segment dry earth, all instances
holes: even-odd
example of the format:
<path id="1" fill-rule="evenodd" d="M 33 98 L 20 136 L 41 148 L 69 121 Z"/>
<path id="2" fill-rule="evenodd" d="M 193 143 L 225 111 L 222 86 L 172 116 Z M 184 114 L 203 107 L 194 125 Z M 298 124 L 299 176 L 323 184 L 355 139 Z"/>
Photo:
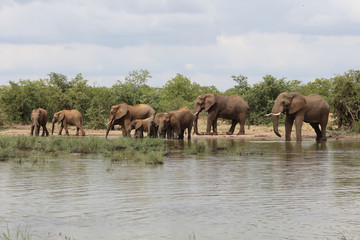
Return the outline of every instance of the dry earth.
<path id="1" fill-rule="evenodd" d="M 272 130 L 272 126 L 250 126 L 250 131 L 246 125 L 245 135 L 235 135 L 240 130 L 238 125 L 235 131 L 235 134 L 231 135 L 227 135 L 226 132 L 230 127 L 230 124 L 223 121 L 218 121 L 218 135 L 211 135 L 213 136 L 205 135 L 197 135 L 193 134 L 191 138 L 233 138 L 240 139 L 263 140 L 284 140 L 284 126 L 279 126 L 279 131 L 282 136 L 281 138 L 277 137 Z M 31 125 L 15 125 L 15 124 L 0 130 L 0 135 L 30 135 Z M 353 140 L 360 140 L 360 134 L 349 134 L 343 131 L 333 131 L 327 131 L 328 140 L 346 139 Z M 315 132 L 309 124 L 303 124 L 302 134 L 303 140 L 314 140 L 316 136 Z M 85 129 L 87 136 L 105 136 L 106 129 L 101 130 Z M 121 130 L 114 130 L 109 133 L 110 138 L 121 136 Z M 204 132 L 206 127 L 205 126 L 205 120 L 201 119 L 199 122 L 199 132 Z M 76 130 L 72 125 L 69 129 L 70 136 L 75 135 Z M 57 135 L 58 130 L 57 125 L 54 132 L 54 135 Z M 293 141 L 295 138 L 295 133 L 293 128 L 292 137 Z M 47 126 L 50 133 L 51 127 L 50 122 Z M 63 135 L 65 132 L 63 129 Z"/>

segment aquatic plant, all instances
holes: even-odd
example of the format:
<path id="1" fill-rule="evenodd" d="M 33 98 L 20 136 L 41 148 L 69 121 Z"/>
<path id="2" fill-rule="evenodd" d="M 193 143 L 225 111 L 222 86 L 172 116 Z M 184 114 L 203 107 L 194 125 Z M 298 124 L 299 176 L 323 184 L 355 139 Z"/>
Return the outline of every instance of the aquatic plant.
<path id="1" fill-rule="evenodd" d="M 7 228 L 7 229 L 1 233 L 0 234 L 0 240 L 28 240 L 32 239 L 32 234 L 29 227 L 27 226 L 23 227 L 19 226 L 17 227 L 16 231 L 12 232 L 9 227 L 8 225 Z"/>
<path id="2" fill-rule="evenodd" d="M 211 153 L 211 151 L 210 149 L 204 141 L 196 141 L 198 142 L 193 142 L 184 149 L 184 153 L 187 155 L 203 155 Z"/>

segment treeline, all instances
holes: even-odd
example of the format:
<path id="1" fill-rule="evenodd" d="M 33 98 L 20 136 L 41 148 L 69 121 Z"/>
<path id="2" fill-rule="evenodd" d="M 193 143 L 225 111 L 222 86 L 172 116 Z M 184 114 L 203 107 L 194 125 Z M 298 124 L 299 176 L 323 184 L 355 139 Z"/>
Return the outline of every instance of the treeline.
<path id="1" fill-rule="evenodd" d="M 147 70 L 133 70 L 123 81 L 118 80 L 112 87 L 90 86 L 80 73 L 70 81 L 67 76 L 57 73 L 50 73 L 47 79 L 32 80 L 21 80 L 17 82 L 9 81 L 9 85 L 0 86 L 0 124 L 6 124 L 19 123 L 26 124 L 30 123 L 30 116 L 32 109 L 39 107 L 46 109 L 51 119 L 55 112 L 65 109 L 77 109 L 83 114 L 85 127 L 96 129 L 106 128 L 110 107 L 123 102 L 132 105 L 143 103 L 149 104 L 158 112 L 166 112 L 185 106 L 193 111 L 194 101 L 198 95 L 206 93 L 215 93 L 225 95 L 237 94 L 243 97 L 250 106 L 250 124 L 270 124 L 270 118 L 264 116 L 269 113 L 278 94 L 285 91 L 295 91 L 307 95 L 314 93 L 321 95 L 329 104 L 339 127 L 360 132 L 360 71 L 351 70 L 341 75 L 337 75 L 329 79 L 316 79 L 312 82 L 305 84 L 297 80 L 288 81 L 284 78 L 277 78 L 271 75 L 264 76 L 261 82 L 250 85 L 246 76 L 231 76 L 235 83 L 234 87 L 222 92 L 214 86 L 201 86 L 187 77 L 180 74 L 171 79 L 162 87 L 158 88 L 146 85 L 151 76 Z"/>

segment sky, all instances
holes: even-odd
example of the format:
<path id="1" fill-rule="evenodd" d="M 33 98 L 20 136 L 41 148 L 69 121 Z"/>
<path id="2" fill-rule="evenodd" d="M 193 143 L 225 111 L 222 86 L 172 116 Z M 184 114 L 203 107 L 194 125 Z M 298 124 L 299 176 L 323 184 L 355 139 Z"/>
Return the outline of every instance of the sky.
<path id="1" fill-rule="evenodd" d="M 250 84 L 261 82 L 264 76 L 269 74 L 277 78 L 286 78 L 286 80 L 299 80 L 305 83 L 313 81 L 317 78 L 330 78 L 337 74 L 342 74 L 351 69 L 360 70 L 360 0 L 153 0 L 0 0 L 0 85 L 6 85 L 11 81 L 23 79 L 35 80 L 48 77 L 49 73 L 54 72 L 64 74 L 70 79 L 81 73 L 91 85 L 111 87 L 118 80 L 123 80 L 132 70 L 147 69 L 152 77 L 146 84 L 155 87 L 160 87 L 179 73 L 204 86 L 215 85 L 220 91 L 232 88 L 236 83 L 232 80 L 231 75 L 246 75 Z"/>

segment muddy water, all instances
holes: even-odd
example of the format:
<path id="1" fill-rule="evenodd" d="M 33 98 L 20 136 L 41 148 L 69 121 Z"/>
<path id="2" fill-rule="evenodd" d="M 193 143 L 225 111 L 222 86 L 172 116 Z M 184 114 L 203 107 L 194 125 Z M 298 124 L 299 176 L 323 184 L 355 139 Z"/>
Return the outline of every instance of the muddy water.
<path id="1" fill-rule="evenodd" d="M 226 144 L 241 146 L 241 151 L 235 157 L 223 151 L 224 140 L 204 140 L 207 147 L 212 149 L 211 155 L 195 156 L 183 155 L 183 148 L 200 142 L 194 140 L 190 142 L 167 141 L 169 153 L 163 166 L 143 167 L 112 163 L 108 160 L 95 156 L 74 155 L 65 159 L 55 159 L 19 163 L 15 161 L 0 162 L 0 234 L 7 229 L 12 230 L 26 226 L 30 229 L 34 239 L 43 239 L 50 236 L 57 240 L 59 235 L 79 239 L 339 239 L 343 236 L 347 239 L 360 239 L 360 142 L 329 141 L 321 144 L 310 141 L 301 142 L 243 141 L 227 140 Z"/>

